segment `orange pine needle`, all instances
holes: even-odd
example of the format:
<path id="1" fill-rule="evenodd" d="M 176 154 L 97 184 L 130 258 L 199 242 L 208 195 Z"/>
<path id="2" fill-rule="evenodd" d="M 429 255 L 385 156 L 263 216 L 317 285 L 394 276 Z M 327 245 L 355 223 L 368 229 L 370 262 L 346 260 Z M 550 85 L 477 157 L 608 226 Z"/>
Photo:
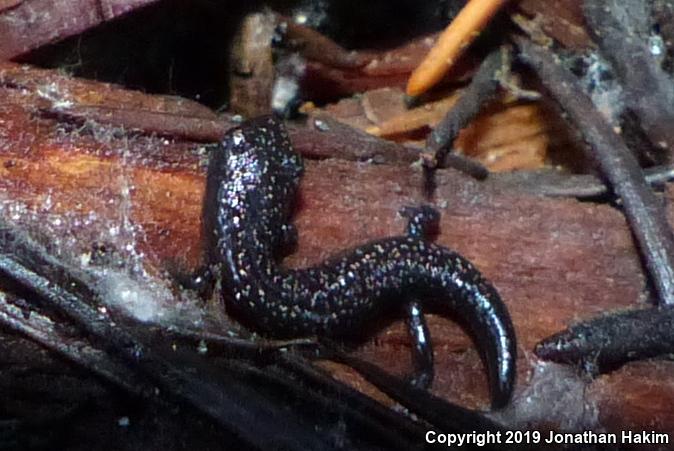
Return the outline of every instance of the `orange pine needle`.
<path id="1" fill-rule="evenodd" d="M 457 59 L 479 34 L 490 20 L 503 6 L 507 0 L 469 0 L 468 2 L 455 18 L 442 33 L 434 47 L 430 50 L 427 56 L 411 75 L 408 81 L 406 92 L 409 96 L 417 96 L 425 92 L 442 79 Z"/>

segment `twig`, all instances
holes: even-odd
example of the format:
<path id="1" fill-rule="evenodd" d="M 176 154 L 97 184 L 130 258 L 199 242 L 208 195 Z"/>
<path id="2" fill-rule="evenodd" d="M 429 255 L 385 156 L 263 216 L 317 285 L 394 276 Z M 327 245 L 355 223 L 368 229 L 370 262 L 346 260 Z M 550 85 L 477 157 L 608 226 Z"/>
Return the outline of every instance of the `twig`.
<path id="1" fill-rule="evenodd" d="M 574 197 L 580 199 L 594 199 L 609 195 L 611 191 L 599 178 L 589 174 L 568 174 L 559 172 L 555 170 L 542 170 L 540 171 L 527 171 L 496 173 L 490 175 L 487 185 L 497 187 L 502 190 L 507 190 L 551 197 Z M 652 187 L 660 187 L 666 183 L 674 180 L 674 167 L 669 165 L 647 168 L 644 171 L 646 182 Z"/>
<path id="2" fill-rule="evenodd" d="M 482 164 L 478 161 L 464 155 L 448 153 L 444 156 L 442 164 L 438 167 L 447 168 L 452 168 L 464 173 L 478 180 L 485 180 L 489 175 L 489 170 Z M 424 160 L 425 163 L 428 160 Z"/>
<path id="3" fill-rule="evenodd" d="M 470 0 L 464 7 L 440 36 L 436 44 L 417 68 L 410 76 L 406 89 L 407 95 L 415 97 L 426 91 L 442 79 L 462 53 L 469 46 L 491 19 L 503 6 L 507 2 L 503 0 Z"/>
<path id="4" fill-rule="evenodd" d="M 367 422 L 378 421 L 383 424 L 390 424 L 397 433 L 403 433 L 414 436 L 422 432 L 421 437 L 427 429 L 421 423 L 405 421 L 398 413 L 356 390 L 339 382 L 332 376 L 321 369 L 309 364 L 306 359 L 290 354 L 283 354 L 279 360 L 278 364 L 283 367 L 306 376 L 305 383 L 308 388 L 325 393 L 329 393 L 333 396 L 344 401 L 359 411 L 368 413 Z M 327 357 L 324 353 L 324 349 L 320 348 L 318 352 L 311 357 L 320 358 Z"/>
<path id="5" fill-rule="evenodd" d="M 632 360 L 644 359 L 674 352 L 674 308 L 668 306 L 660 308 L 652 308 L 623 312 L 599 317 L 573 326 L 541 341 L 535 348 L 535 352 L 538 357 L 560 363 L 587 363 L 599 372 L 604 372 Z"/>
<path id="6" fill-rule="evenodd" d="M 499 73 L 503 67 L 505 57 L 501 49 L 495 49 L 484 59 L 475 75 L 454 106 L 428 136 L 426 143 L 427 151 L 434 154 L 435 161 L 428 166 L 436 165 L 442 167 L 449 148 L 458 135 L 461 129 L 465 128 L 477 115 L 488 101 L 493 99 L 499 89 Z"/>
<path id="7" fill-rule="evenodd" d="M 338 158 L 348 160 L 362 161 L 371 160 L 376 163 L 412 163 L 419 158 L 418 150 L 374 136 L 327 117 L 313 118 L 311 125 L 299 125 L 295 123 L 288 123 L 288 131 L 294 147 L 304 157 L 312 159 Z M 60 121 L 82 125 L 90 121 L 136 131 L 145 134 L 153 134 L 199 142 L 218 142 L 228 129 L 236 125 L 231 116 L 224 115 L 218 119 L 211 119 L 179 114 L 170 114 L 159 112 L 138 111 L 109 107 L 90 106 L 78 104 L 68 109 L 43 109 L 38 112 L 43 116 L 56 119 Z"/>
<path id="8" fill-rule="evenodd" d="M 425 429 L 422 425 L 410 422 L 403 416 L 391 410 L 359 392 L 336 381 L 330 376 L 315 368 L 303 358 L 291 355 L 282 355 L 274 365 L 267 366 L 263 370 L 244 364 L 246 373 L 259 378 L 258 385 L 268 387 L 273 384 L 278 386 L 278 392 L 304 399 L 310 399 L 315 408 L 328 412 L 333 408 L 335 399 L 340 399 L 340 419 L 348 429 L 363 428 L 367 433 L 368 438 L 388 448 L 397 448 L 408 449 L 423 440 Z M 302 376 L 300 381 L 294 376 Z"/>
<path id="9" fill-rule="evenodd" d="M 112 359 L 104 352 L 93 347 L 89 343 L 64 336 L 54 321 L 36 311 L 32 310 L 26 314 L 16 303 L 29 304 L 25 301 L 20 299 L 13 300 L 12 296 L 2 293 L 0 297 L 0 324 L 26 336 L 55 352 L 84 367 L 92 373 L 100 376 L 134 395 L 149 396 L 152 392 L 153 387 L 138 379 L 127 367 Z"/>
<path id="10" fill-rule="evenodd" d="M 307 26 L 297 24 L 292 18 L 280 16 L 277 28 L 277 33 L 281 34 L 280 39 L 282 39 L 281 44 L 289 50 L 300 52 L 305 58 L 323 63 L 331 67 L 347 69 L 356 69 L 362 67 L 373 59 L 373 55 L 362 51 L 349 51 L 345 49 L 325 35 Z"/>
<path id="11" fill-rule="evenodd" d="M 635 157 L 594 107 L 590 99 L 584 94 L 577 80 L 568 72 L 559 65 L 547 50 L 532 43 L 524 37 L 513 36 L 520 50 L 520 59 L 533 68 L 543 83 L 580 131 L 593 150 L 592 155 L 598 163 L 601 171 L 623 203 L 626 216 L 637 243 L 645 259 L 646 267 L 657 292 L 659 304 L 670 305 L 674 304 L 674 238 L 666 219 L 662 203 L 657 200 L 645 181 L 643 173 Z"/>

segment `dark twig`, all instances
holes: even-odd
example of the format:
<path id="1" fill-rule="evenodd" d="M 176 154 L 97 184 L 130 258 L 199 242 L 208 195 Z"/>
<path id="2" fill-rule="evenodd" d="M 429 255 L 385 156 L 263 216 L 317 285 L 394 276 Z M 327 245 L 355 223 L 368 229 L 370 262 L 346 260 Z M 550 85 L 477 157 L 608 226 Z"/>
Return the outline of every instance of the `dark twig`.
<path id="1" fill-rule="evenodd" d="M 478 180 L 485 180 L 489 175 L 489 170 L 482 164 L 476 160 L 470 158 L 459 154 L 448 153 L 444 156 L 443 161 L 440 167 L 447 168 L 452 168 L 464 173 Z"/>
<path id="2" fill-rule="evenodd" d="M 369 422 L 376 421 L 382 424 L 388 424 L 399 434 L 403 433 L 409 436 L 415 436 L 419 438 L 417 443 L 423 439 L 423 433 L 427 429 L 418 423 L 407 421 L 407 418 L 375 401 L 371 398 L 337 381 L 330 375 L 310 364 L 304 359 L 292 354 L 285 354 L 279 360 L 279 365 L 292 371 L 305 375 L 305 387 L 325 393 L 344 401 L 360 412 L 367 412 Z M 322 354 L 321 350 L 318 355 Z"/>
<path id="3" fill-rule="evenodd" d="M 450 147 L 460 131 L 464 128 L 473 120 L 486 104 L 496 96 L 500 85 L 499 76 L 505 64 L 510 64 L 505 61 L 504 52 L 499 48 L 490 53 L 482 62 L 477 72 L 454 106 L 428 136 L 426 143 L 427 151 L 435 155 L 434 161 L 430 163 L 430 167 L 443 167 L 445 163 L 445 157 L 450 152 Z"/>
<path id="4" fill-rule="evenodd" d="M 82 124 L 91 121 L 125 128 L 132 131 L 137 130 L 147 134 L 154 134 L 199 142 L 217 142 L 227 129 L 235 125 L 229 116 L 215 119 L 162 112 L 108 106 L 75 104 L 70 108 L 56 109 L 50 106 L 39 111 L 42 116 L 54 118 L 61 121 Z"/>
<path id="5" fill-rule="evenodd" d="M 507 190 L 551 197 L 574 197 L 580 199 L 596 199 L 610 194 L 609 188 L 597 177 L 587 174 L 568 174 L 553 170 L 543 170 L 539 171 L 526 171 L 499 173 L 492 174 L 485 186 L 495 187 L 502 190 Z M 646 182 L 652 187 L 660 187 L 666 183 L 674 180 L 674 167 L 668 165 L 648 168 L 644 170 Z"/>
<path id="6" fill-rule="evenodd" d="M 638 245 L 645 259 L 647 269 L 657 291 L 659 303 L 665 305 L 674 304 L 674 238 L 667 222 L 663 206 L 657 199 L 644 180 L 643 172 L 639 166 L 635 157 L 594 107 L 590 99 L 584 94 L 577 80 L 557 63 L 549 51 L 520 36 L 513 37 L 520 50 L 520 59 L 532 67 L 551 94 L 557 100 L 592 148 L 592 156 L 598 162 L 600 170 L 622 201 L 627 218 Z"/>
<path id="7" fill-rule="evenodd" d="M 34 310 L 27 312 L 16 304 L 28 305 L 26 301 L 19 299 L 12 303 L 12 295 L 0 294 L 0 323 L 8 328 L 24 335 L 53 351 L 82 366 L 92 373 L 100 376 L 134 395 L 149 396 L 152 392 L 153 386 L 147 384 L 137 377 L 135 373 L 102 351 L 83 341 L 64 336 L 62 332 L 54 321 Z"/>
<path id="8" fill-rule="evenodd" d="M 545 339 L 536 346 L 535 352 L 538 357 L 560 363 L 582 363 L 599 372 L 607 371 L 632 360 L 636 360 L 674 353 L 674 308 L 668 306 L 659 308 L 652 308 L 622 312 L 602 316 L 572 326 L 566 330 Z"/>
<path id="9" fill-rule="evenodd" d="M 284 340 L 266 340 L 262 338 L 253 339 L 252 337 L 244 338 L 233 337 L 206 331 L 183 328 L 178 326 L 172 326 L 168 330 L 163 328 L 157 328 L 151 331 L 158 335 L 162 335 L 164 338 L 169 337 L 173 340 L 178 340 L 187 342 L 193 345 L 203 341 L 207 346 L 210 352 L 219 348 L 228 355 L 257 356 L 272 353 L 284 352 L 289 349 L 305 349 L 309 351 L 316 348 L 318 344 L 316 340 L 311 338 L 307 338 Z"/>
<path id="10" fill-rule="evenodd" d="M 93 280 L 89 275 L 77 269 L 68 266 L 58 259 L 49 254 L 42 246 L 34 241 L 27 235 L 19 231 L 5 222 L 0 221 L 0 263 L 4 257 L 7 264 L 16 265 L 40 276 L 47 280 L 67 288 L 69 292 L 95 303 L 98 299 L 94 290 L 90 288 L 93 284 Z M 96 304 L 95 308 L 101 307 L 100 303 Z"/>
<path id="11" fill-rule="evenodd" d="M 142 111 L 118 108 L 81 105 L 77 104 L 67 109 L 43 109 L 39 111 L 42 116 L 73 124 L 83 125 L 92 121 L 139 132 L 199 142 L 218 142 L 227 130 L 237 124 L 230 116 L 224 115 L 218 119 L 205 118 L 178 114 Z M 376 163 L 411 163 L 417 160 L 420 155 L 418 150 L 374 136 L 327 117 L 313 118 L 312 124 L 306 126 L 288 122 L 288 131 L 293 145 L 302 156 L 311 159 L 339 158 L 354 161 L 365 161 L 370 160 Z"/>
<path id="12" fill-rule="evenodd" d="M 668 165 L 663 166 L 658 166 L 645 169 L 644 172 L 647 183 L 653 187 L 657 187 L 665 185 L 667 182 L 671 182 L 674 178 L 674 166 Z"/>

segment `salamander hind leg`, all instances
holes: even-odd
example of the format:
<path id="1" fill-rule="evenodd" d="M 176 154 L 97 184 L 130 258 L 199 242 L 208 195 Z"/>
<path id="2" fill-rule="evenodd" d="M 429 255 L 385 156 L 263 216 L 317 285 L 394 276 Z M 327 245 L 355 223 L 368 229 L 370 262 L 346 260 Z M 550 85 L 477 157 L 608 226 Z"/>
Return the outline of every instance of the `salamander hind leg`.
<path id="1" fill-rule="evenodd" d="M 432 345 L 429 330 L 422 310 L 420 304 L 417 300 L 409 301 L 405 306 L 407 317 L 407 324 L 413 347 L 412 354 L 412 358 L 414 369 L 414 374 L 410 381 L 412 385 L 419 388 L 426 389 L 431 386 L 434 376 L 434 359 Z"/>
<path id="2" fill-rule="evenodd" d="M 412 384 L 419 388 L 429 388 L 434 378 L 434 367 L 432 345 L 429 331 L 420 302 L 413 299 L 405 304 L 407 319 L 408 330 L 413 343 L 412 357 L 414 368 L 414 375 L 411 380 Z M 408 219 L 406 230 L 406 236 L 426 240 L 436 231 L 439 220 L 439 213 L 432 207 L 425 205 L 412 207 L 408 206 L 401 209 L 400 215 Z"/>
<path id="3" fill-rule="evenodd" d="M 405 232 L 407 236 L 422 239 L 427 239 L 436 232 L 439 222 L 440 215 L 438 211 L 429 205 L 425 205 L 421 206 L 407 206 L 402 208 L 399 213 L 404 218 L 408 219 L 408 223 Z"/>

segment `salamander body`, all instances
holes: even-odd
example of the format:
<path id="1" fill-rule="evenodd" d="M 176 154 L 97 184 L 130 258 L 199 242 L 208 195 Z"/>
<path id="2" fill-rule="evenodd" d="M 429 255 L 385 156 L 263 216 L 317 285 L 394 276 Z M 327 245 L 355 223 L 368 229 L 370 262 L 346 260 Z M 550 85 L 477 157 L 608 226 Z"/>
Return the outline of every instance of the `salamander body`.
<path id="1" fill-rule="evenodd" d="M 299 337 L 306 336 L 345 337 L 362 330 L 366 322 L 393 304 L 410 305 L 409 314 L 418 317 L 411 322 L 412 334 L 418 340 L 417 349 L 428 354 L 431 345 L 419 307 L 431 303 L 457 315 L 472 333 L 484 356 L 489 376 L 493 405 L 502 406 L 508 402 L 514 385 L 516 351 L 514 330 L 507 310 L 495 289 L 468 260 L 455 252 L 426 241 L 424 228 L 438 217 L 438 213 L 429 207 L 407 209 L 409 224 L 405 235 L 369 242 L 347 253 L 306 269 L 285 269 L 279 265 L 279 249 L 293 239 L 294 229 L 290 223 L 293 203 L 303 172 L 302 158 L 293 150 L 282 123 L 273 117 L 264 117 L 230 130 L 221 143 L 210 155 L 203 218 L 208 263 L 221 279 L 222 295 L 229 311 L 261 333 L 275 337 Z"/>

